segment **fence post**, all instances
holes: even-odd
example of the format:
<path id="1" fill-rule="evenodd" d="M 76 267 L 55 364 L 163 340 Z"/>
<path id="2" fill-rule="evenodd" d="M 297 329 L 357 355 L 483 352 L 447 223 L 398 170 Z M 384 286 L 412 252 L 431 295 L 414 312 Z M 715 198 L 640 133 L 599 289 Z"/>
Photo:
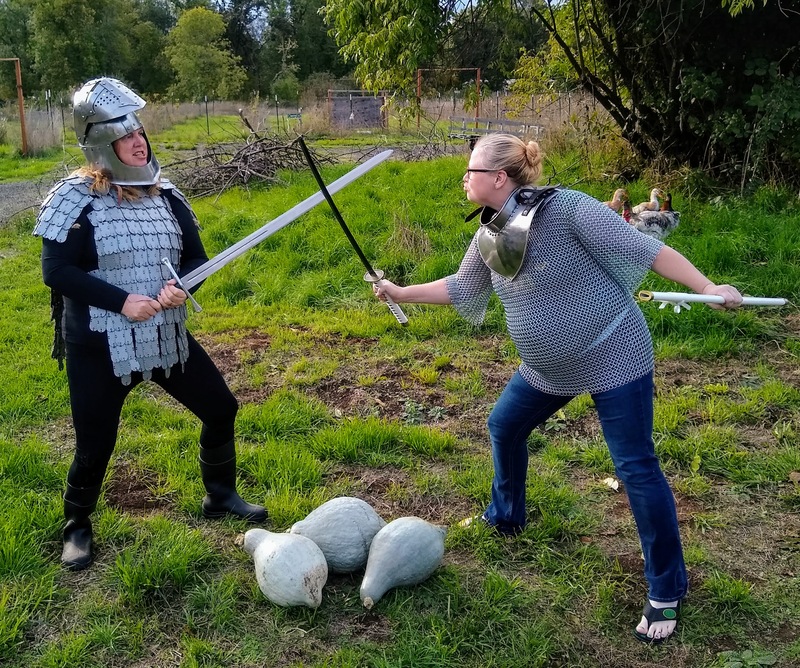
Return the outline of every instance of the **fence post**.
<path id="1" fill-rule="evenodd" d="M 0 61 L 14 61 L 15 65 L 15 72 L 18 102 L 20 117 L 21 139 L 22 146 L 21 151 L 23 156 L 28 156 L 27 134 L 25 121 L 24 104 L 24 100 L 21 75 L 20 58 L 8 57 L 10 58 L 0 58 Z"/>

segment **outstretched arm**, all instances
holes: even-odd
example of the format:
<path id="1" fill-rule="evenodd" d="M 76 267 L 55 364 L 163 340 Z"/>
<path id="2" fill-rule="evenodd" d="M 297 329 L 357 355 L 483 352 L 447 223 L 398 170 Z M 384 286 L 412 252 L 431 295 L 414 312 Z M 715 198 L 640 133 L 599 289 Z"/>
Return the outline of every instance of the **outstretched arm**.
<path id="1" fill-rule="evenodd" d="M 387 296 L 397 303 L 451 304 L 445 278 L 428 283 L 401 287 L 385 279 L 373 285 L 374 294 L 382 300 Z"/>
<path id="2" fill-rule="evenodd" d="M 687 259 L 677 251 L 668 246 L 663 246 L 656 256 L 651 268 L 654 272 L 663 277 L 681 284 L 699 294 L 716 295 L 722 296 L 725 301 L 721 306 L 709 304 L 712 308 L 735 308 L 741 305 L 742 296 L 735 287 L 728 285 L 717 285 L 703 274 Z"/>

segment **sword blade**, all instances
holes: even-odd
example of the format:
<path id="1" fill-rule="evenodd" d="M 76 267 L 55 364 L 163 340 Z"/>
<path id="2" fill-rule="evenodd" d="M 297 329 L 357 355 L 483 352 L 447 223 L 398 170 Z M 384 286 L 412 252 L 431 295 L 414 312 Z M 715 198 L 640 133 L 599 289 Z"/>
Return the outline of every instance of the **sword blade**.
<path id="1" fill-rule="evenodd" d="M 233 245 L 182 277 L 183 284 L 189 289 L 195 286 L 239 256 L 262 241 L 298 218 L 325 200 L 323 192 L 317 192 Z M 392 150 L 386 150 L 359 165 L 346 174 L 330 184 L 328 188 L 328 192 L 337 192 L 384 161 L 392 154 Z"/>
<path id="2" fill-rule="evenodd" d="M 364 279 L 380 285 L 383 273 L 379 275 L 366 257 L 347 225 L 332 197 L 329 189 L 322 178 L 306 145 L 302 136 L 297 139 L 311 171 L 318 184 L 320 190 L 345 234 L 367 271 Z M 390 310 L 400 324 L 404 326 L 408 325 L 408 318 L 399 306 L 386 294 L 384 300 Z"/>

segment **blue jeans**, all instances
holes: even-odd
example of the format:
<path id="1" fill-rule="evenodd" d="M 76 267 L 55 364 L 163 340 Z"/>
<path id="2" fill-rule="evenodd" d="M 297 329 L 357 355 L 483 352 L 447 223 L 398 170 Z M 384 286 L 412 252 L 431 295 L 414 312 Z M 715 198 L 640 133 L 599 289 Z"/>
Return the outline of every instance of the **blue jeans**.
<path id="1" fill-rule="evenodd" d="M 656 457 L 652 438 L 654 385 L 652 372 L 623 386 L 592 395 L 618 478 L 622 481 L 637 527 L 644 558 L 644 573 L 649 585 L 649 599 L 663 602 L 679 600 L 686 594 L 687 580 L 680 538 L 674 497 Z M 486 521 L 503 533 L 517 533 L 524 527 L 526 520 L 525 494 L 528 463 L 527 438 L 533 430 L 570 401 L 573 397 L 549 395 L 534 389 L 516 371 L 497 401 L 488 421 L 494 468 L 491 502 L 484 514 Z"/>

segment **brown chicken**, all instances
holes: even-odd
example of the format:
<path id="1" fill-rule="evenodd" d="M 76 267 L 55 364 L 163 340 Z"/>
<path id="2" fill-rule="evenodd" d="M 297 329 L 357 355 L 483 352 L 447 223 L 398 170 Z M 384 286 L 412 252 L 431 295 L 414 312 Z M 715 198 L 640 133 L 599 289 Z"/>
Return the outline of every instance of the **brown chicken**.
<path id="1" fill-rule="evenodd" d="M 604 202 L 606 205 L 613 210 L 618 213 L 621 211 L 623 201 L 629 198 L 627 191 L 621 188 L 615 191 L 611 201 Z"/>

